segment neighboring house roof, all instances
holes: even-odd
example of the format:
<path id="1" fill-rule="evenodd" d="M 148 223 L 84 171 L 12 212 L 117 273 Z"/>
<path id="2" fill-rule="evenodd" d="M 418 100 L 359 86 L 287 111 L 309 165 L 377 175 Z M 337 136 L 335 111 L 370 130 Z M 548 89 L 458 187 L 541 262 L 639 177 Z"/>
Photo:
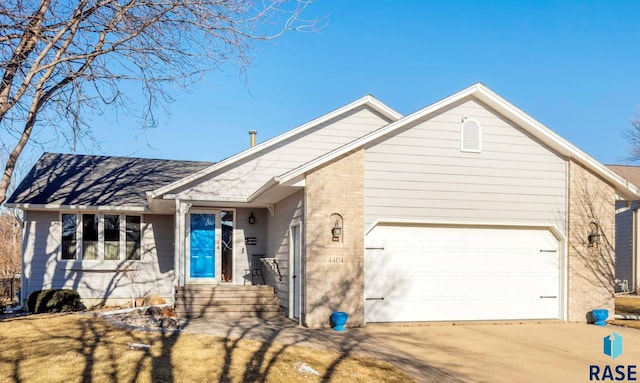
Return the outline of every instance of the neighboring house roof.
<path id="1" fill-rule="evenodd" d="M 269 192 L 281 185 L 287 187 L 300 182 L 306 173 L 348 153 L 358 149 L 373 141 L 402 128 L 421 119 L 440 112 L 446 108 L 468 97 L 472 97 L 482 102 L 526 131 L 541 142 L 565 157 L 573 159 L 595 173 L 614 186 L 621 199 L 631 200 L 640 199 L 640 190 L 628 181 L 576 147 L 565 139 L 495 93 L 481 83 L 477 83 L 459 92 L 398 120 L 320 157 L 269 181 L 257 192 L 249 200 L 257 199 L 261 194 Z"/>
<path id="2" fill-rule="evenodd" d="M 631 182 L 634 186 L 639 187 L 640 185 L 640 166 L 613 165 L 605 165 L 610 169 L 619 175 Z"/>
<path id="3" fill-rule="evenodd" d="M 52 207 L 115 208 L 135 207 L 139 209 L 147 206 L 146 192 L 166 185 L 210 166 L 211 162 L 184 161 L 118 157 L 44 153 L 7 201 L 7 205 L 24 208 Z"/>
<path id="4" fill-rule="evenodd" d="M 403 116 L 371 95 L 367 95 L 361 98 L 324 115 L 255 146 L 223 160 L 211 166 L 168 185 L 158 188 L 149 194 L 149 198 L 157 198 L 173 192 L 181 187 L 199 180 L 210 175 L 215 172 L 238 163 L 260 152 L 276 147 L 292 137 L 302 134 L 334 119 L 360 108 L 367 107 L 379 114 L 388 122 L 396 121 Z"/>

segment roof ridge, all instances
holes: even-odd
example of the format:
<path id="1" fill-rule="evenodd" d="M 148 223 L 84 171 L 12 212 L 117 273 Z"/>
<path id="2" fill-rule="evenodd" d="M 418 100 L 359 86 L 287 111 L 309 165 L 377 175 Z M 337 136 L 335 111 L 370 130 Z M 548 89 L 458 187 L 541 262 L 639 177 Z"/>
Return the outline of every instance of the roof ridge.
<path id="1" fill-rule="evenodd" d="M 177 162 L 201 163 L 204 164 L 214 164 L 217 162 L 211 161 L 189 160 L 171 159 L 153 158 L 130 156 L 120 156 L 106 155 L 84 154 L 65 153 L 57 152 L 44 152 L 43 155 L 53 155 L 69 157 L 86 157 L 95 158 L 116 159 L 135 160 L 154 161 Z"/>

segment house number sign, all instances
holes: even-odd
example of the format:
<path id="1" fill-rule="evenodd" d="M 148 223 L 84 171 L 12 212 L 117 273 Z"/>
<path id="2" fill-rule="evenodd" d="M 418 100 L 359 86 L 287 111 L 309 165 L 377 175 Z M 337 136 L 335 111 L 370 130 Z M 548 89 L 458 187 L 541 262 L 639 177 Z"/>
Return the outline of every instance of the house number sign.
<path id="1" fill-rule="evenodd" d="M 329 263 L 344 263 L 344 257 L 339 257 L 335 256 L 333 257 L 329 257 Z"/>

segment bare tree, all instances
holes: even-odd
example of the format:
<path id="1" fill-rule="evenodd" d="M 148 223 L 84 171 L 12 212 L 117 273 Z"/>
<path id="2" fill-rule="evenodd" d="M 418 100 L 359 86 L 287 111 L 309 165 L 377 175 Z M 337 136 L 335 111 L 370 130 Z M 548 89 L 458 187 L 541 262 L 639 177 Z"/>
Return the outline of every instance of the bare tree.
<path id="1" fill-rule="evenodd" d="M 19 219 L 9 211 L 4 211 L 0 216 L 0 278 L 5 277 L 12 277 L 16 274 L 19 274 L 21 269 L 21 227 Z"/>
<path id="2" fill-rule="evenodd" d="M 628 150 L 629 154 L 629 160 L 634 161 L 640 160 L 640 118 L 635 118 L 631 120 L 631 125 L 624 133 L 624 137 L 628 140 L 629 146 Z"/>
<path id="3" fill-rule="evenodd" d="M 0 203 L 4 202 L 17 162 L 24 149 L 33 139 L 34 129 L 53 129 L 74 148 L 77 143 L 92 136 L 88 116 L 102 114 L 105 108 L 117 108 L 140 118 L 142 129 L 156 124 L 153 111 L 171 101 L 172 90 L 179 86 L 185 87 L 201 78 L 207 71 L 219 69 L 221 65 L 232 64 L 243 70 L 249 62 L 249 52 L 256 41 L 274 39 L 289 30 L 314 30 L 317 22 L 303 20 L 300 14 L 313 0 L 79 0 L 43 0 L 39 2 L 19 0 L 3 0 L 0 4 L 0 124 L 6 133 L 2 143 L 8 154 L 0 184 Z M 138 88 L 132 88 L 129 83 L 137 84 Z"/>

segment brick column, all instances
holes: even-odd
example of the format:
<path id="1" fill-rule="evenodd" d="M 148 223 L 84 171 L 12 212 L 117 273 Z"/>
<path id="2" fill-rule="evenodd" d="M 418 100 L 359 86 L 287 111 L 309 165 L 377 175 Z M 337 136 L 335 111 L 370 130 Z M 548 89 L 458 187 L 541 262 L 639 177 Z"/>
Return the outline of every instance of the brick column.
<path id="1" fill-rule="evenodd" d="M 614 314 L 615 247 L 615 189 L 604 181 L 575 162 L 569 161 L 569 206 L 568 241 L 568 320 L 584 322 L 591 319 L 590 312 L 595 308 L 604 308 L 609 310 L 611 319 Z M 600 243 L 590 247 L 588 243 L 588 235 L 595 228 L 601 233 Z"/>
<path id="2" fill-rule="evenodd" d="M 346 311 L 349 315 L 348 326 L 361 326 L 364 322 L 364 150 L 360 149 L 307 174 L 305 193 L 305 275 L 303 307 L 303 323 L 310 327 L 329 327 L 329 315 L 334 311 Z M 342 232 L 337 241 L 333 238 L 331 230 L 341 218 Z"/>

